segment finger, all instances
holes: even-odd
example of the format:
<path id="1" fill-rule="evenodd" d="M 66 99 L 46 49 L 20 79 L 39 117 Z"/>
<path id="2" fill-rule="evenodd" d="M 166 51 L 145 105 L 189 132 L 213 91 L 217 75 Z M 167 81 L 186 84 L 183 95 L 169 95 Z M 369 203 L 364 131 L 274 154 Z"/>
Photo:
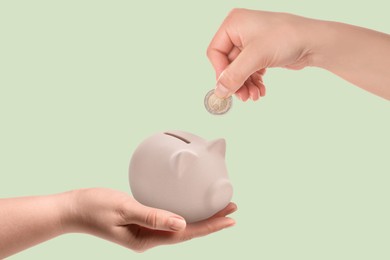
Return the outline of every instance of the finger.
<path id="1" fill-rule="evenodd" d="M 236 59 L 238 55 L 239 55 L 241 51 L 238 47 L 234 46 L 228 55 L 229 62 L 231 62 Z"/>
<path id="2" fill-rule="evenodd" d="M 256 80 L 253 78 L 251 78 L 253 84 L 257 87 L 259 95 L 259 99 L 261 97 L 260 94 L 260 90 L 261 84 L 264 84 L 260 81 L 262 80 Z"/>
<path id="3" fill-rule="evenodd" d="M 120 241 L 129 241 L 129 234 L 133 234 L 130 238 L 134 240 L 135 233 L 137 236 L 136 242 L 142 247 L 138 249 L 140 251 L 160 245 L 173 244 L 210 234 L 232 226 L 236 223 L 232 218 L 226 218 L 225 216 L 237 211 L 237 205 L 231 202 L 223 209 L 207 219 L 199 222 L 188 224 L 185 230 L 182 230 L 178 232 L 168 232 L 164 231 L 147 229 L 140 227 L 137 225 L 127 225 L 125 232 L 121 231 L 121 235 Z"/>
<path id="4" fill-rule="evenodd" d="M 207 55 L 216 73 L 216 78 L 218 78 L 222 72 L 229 64 L 229 60 L 228 56 L 232 49 L 234 45 L 224 27 L 224 24 L 222 24 L 210 43 L 207 50 Z"/>
<path id="5" fill-rule="evenodd" d="M 260 88 L 259 86 L 260 96 L 263 97 L 266 95 L 266 89 L 265 85 L 261 82 L 260 83 Z"/>
<path id="6" fill-rule="evenodd" d="M 256 86 L 258 82 L 262 82 L 262 74 L 261 76 L 259 72 L 255 72 L 257 73 L 252 74 L 250 78 L 251 78 L 253 83 L 255 83 Z"/>
<path id="7" fill-rule="evenodd" d="M 260 64 L 258 59 L 253 59 L 253 51 L 251 46 L 246 46 L 240 53 L 226 68 L 221 74 L 218 80 L 216 90 L 215 88 L 215 93 L 218 97 L 225 98 L 229 97 L 233 94 L 240 88 L 249 77 L 259 69 Z"/>
<path id="8" fill-rule="evenodd" d="M 246 101 L 248 97 L 247 88 L 245 85 L 243 86 L 236 92 L 238 95 L 241 101 Z"/>
<path id="9" fill-rule="evenodd" d="M 144 244 L 142 248 L 146 249 L 160 245 L 174 244 L 186 241 L 195 238 L 202 237 L 221 230 L 235 225 L 235 221 L 233 219 L 225 217 L 221 217 L 217 218 L 212 218 L 202 221 L 196 223 L 188 224 L 185 230 L 177 232 L 170 232 L 154 230 L 147 230 L 145 229 L 132 231 L 132 233 L 138 233 L 138 237 Z M 135 227 L 130 227 L 131 229 Z"/>
<path id="10" fill-rule="evenodd" d="M 237 211 L 237 205 L 235 204 L 236 203 L 230 202 L 226 207 L 215 214 L 210 218 L 213 218 L 224 217 L 228 215 L 233 213 L 233 212 Z"/>
<path id="11" fill-rule="evenodd" d="M 246 83 L 245 82 L 243 89 L 242 88 L 241 93 L 242 101 L 246 102 L 249 98 L 250 97 L 249 93 L 249 89 Z"/>
<path id="12" fill-rule="evenodd" d="M 167 211 L 149 207 L 147 207 L 141 204 L 139 204 L 132 209 L 130 208 L 132 217 L 129 224 L 135 224 L 155 230 L 172 231 L 177 231 L 184 230 L 186 226 L 186 221 L 180 216 L 176 214 Z"/>
<path id="13" fill-rule="evenodd" d="M 252 78 L 249 78 L 247 81 L 248 90 L 250 98 L 254 101 L 258 100 L 260 97 L 260 95 L 259 88 L 253 83 Z"/>
<path id="14" fill-rule="evenodd" d="M 242 101 L 244 100 L 242 100 L 242 96 L 243 94 L 241 93 L 245 92 L 245 88 L 247 87 L 243 86 L 237 90 L 235 94 L 237 94 L 238 98 Z"/>
<path id="15" fill-rule="evenodd" d="M 182 236 L 181 241 L 184 241 L 199 237 L 205 236 L 210 234 L 235 225 L 235 221 L 233 219 L 226 217 L 221 217 L 217 218 L 212 218 L 202 221 L 194 223 L 188 225 L 185 231 Z"/>
<path id="16" fill-rule="evenodd" d="M 261 85 L 262 80 L 261 76 L 257 73 L 254 73 L 250 78 L 252 82 L 259 90 L 260 87 L 260 83 Z"/>
<path id="17" fill-rule="evenodd" d="M 266 72 L 266 68 L 263 68 L 259 70 L 258 73 L 260 76 L 264 76 Z"/>
<path id="18" fill-rule="evenodd" d="M 240 91 L 239 89 L 235 94 L 235 95 L 238 99 L 243 100 L 241 98 Z"/>
<path id="19" fill-rule="evenodd" d="M 264 76 L 265 70 L 262 73 L 261 71 L 261 70 L 251 76 L 252 81 L 258 88 L 260 93 L 260 97 L 261 97 L 265 96 L 266 92 L 266 90 L 265 86 L 263 82 L 263 74 Z"/>

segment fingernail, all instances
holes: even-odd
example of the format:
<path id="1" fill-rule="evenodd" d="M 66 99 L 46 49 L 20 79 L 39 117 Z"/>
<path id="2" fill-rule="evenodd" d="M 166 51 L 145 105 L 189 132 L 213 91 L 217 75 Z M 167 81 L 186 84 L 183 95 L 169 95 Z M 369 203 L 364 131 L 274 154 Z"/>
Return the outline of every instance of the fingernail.
<path id="1" fill-rule="evenodd" d="M 250 92 L 249 94 L 250 96 L 250 100 L 251 98 L 254 102 L 254 96 L 252 92 Z"/>
<path id="2" fill-rule="evenodd" d="M 178 231 L 182 230 L 186 227 L 186 223 L 185 220 L 177 217 L 170 217 L 168 221 L 168 225 L 170 229 L 174 231 Z"/>
<path id="3" fill-rule="evenodd" d="M 216 87 L 215 90 L 215 95 L 221 98 L 226 98 L 228 97 L 230 92 L 228 88 L 227 88 L 219 82 L 218 82 Z"/>
<path id="4" fill-rule="evenodd" d="M 250 96 L 253 101 L 257 101 L 259 99 L 260 95 L 261 94 L 256 95 L 252 93 L 251 92 Z"/>
<path id="5" fill-rule="evenodd" d="M 227 228 L 234 226 L 236 224 L 235 220 L 231 219 L 228 220 L 230 220 L 227 224 Z"/>

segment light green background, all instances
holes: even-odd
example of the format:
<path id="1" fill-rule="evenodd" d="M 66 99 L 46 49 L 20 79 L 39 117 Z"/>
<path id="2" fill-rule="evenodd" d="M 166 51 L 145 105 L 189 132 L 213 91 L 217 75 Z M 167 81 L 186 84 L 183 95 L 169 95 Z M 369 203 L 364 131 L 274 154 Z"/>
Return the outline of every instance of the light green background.
<path id="1" fill-rule="evenodd" d="M 223 137 L 227 139 L 227 166 L 235 189 L 234 200 L 240 209 L 233 215 L 238 224 L 233 228 L 179 245 L 155 248 L 141 255 L 111 243 L 88 235 L 68 235 L 60 237 L 15 255 L 11 259 L 186 259 L 329 259 L 390 259 L 390 188 L 390 141 L 389 102 L 361 90 L 327 72 L 312 68 L 297 72 L 271 68 L 266 76 L 267 96 L 257 103 L 243 103 L 235 99 L 233 108 L 225 117 L 210 116 L 203 107 L 203 95 L 214 86 L 214 73 L 205 55 L 209 41 L 230 9 L 237 7 L 289 12 L 316 18 L 342 21 L 390 33 L 389 5 L 383 0 L 361 1 L 320 0 L 290 1 L 275 0 L 207 1 L 74 1 L 3 1 L 0 6 L 0 197 L 7 197 L 54 193 L 77 188 L 102 186 L 129 192 L 126 169 L 132 152 L 143 139 L 153 133 L 169 129 L 179 129 L 189 131 L 208 139 Z"/>

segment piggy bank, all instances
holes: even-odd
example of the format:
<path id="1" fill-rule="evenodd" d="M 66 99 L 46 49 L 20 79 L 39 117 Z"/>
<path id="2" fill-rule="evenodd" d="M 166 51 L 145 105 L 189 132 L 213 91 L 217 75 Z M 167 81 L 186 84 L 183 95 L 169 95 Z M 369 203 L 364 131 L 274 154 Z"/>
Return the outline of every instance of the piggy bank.
<path id="1" fill-rule="evenodd" d="M 142 204 L 152 207 L 171 211 L 184 217 L 188 223 L 199 221 L 210 217 L 225 207 L 231 201 L 233 189 L 228 177 L 227 169 L 225 163 L 225 154 L 226 146 L 224 138 L 211 141 L 207 141 L 200 137 L 190 133 L 179 131 L 157 133 L 143 141 L 137 148 L 132 156 L 129 168 L 129 180 L 131 190 L 135 199 Z"/>

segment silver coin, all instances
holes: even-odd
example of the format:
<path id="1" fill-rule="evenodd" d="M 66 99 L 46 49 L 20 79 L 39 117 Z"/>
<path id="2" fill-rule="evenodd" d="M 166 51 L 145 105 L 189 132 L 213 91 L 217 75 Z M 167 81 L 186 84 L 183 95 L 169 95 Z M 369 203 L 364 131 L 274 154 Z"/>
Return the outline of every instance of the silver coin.
<path id="1" fill-rule="evenodd" d="M 214 89 L 208 92 L 205 97 L 204 102 L 205 107 L 208 112 L 215 115 L 220 115 L 224 114 L 229 111 L 232 105 L 232 98 L 231 96 L 227 98 L 221 98 L 217 97 L 214 93 Z"/>

